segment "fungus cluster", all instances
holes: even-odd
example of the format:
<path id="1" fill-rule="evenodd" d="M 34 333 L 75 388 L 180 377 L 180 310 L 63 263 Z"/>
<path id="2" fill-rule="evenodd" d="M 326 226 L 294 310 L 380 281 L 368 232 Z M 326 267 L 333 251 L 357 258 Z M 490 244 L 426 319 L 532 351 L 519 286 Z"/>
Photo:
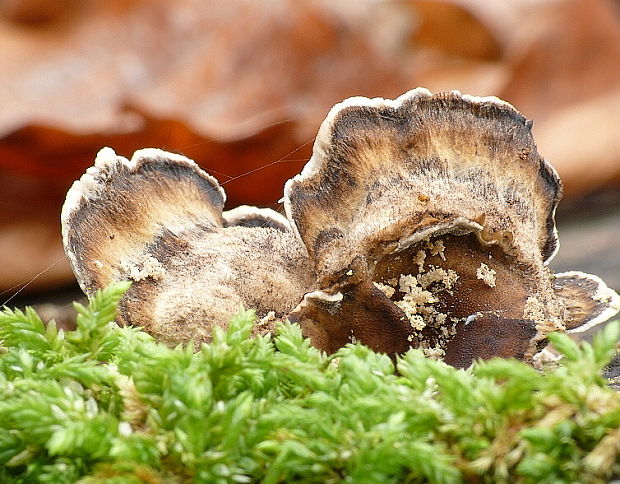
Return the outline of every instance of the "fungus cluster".
<path id="1" fill-rule="evenodd" d="M 620 309 L 619 296 L 596 277 L 576 272 L 553 274 L 546 266 L 559 247 L 553 216 L 563 188 L 555 171 L 538 153 L 531 134 L 531 123 L 505 101 L 451 93 L 434 95 L 419 87 L 394 100 L 351 98 L 333 107 L 319 129 L 311 158 L 301 173 L 286 182 L 283 199 L 286 216 L 270 210 L 244 206 L 224 212 L 225 193 L 219 183 L 187 158 L 155 149 L 138 150 L 129 161 L 108 148 L 101 149 L 94 164 L 70 189 L 62 213 L 63 242 L 79 284 L 88 295 L 112 282 L 127 279 L 135 281 L 119 305 L 119 323 L 138 325 L 164 342 L 208 341 L 214 326 L 224 326 L 241 306 L 258 311 L 257 332 L 272 330 L 274 319 L 285 318 L 298 322 L 315 347 L 331 353 L 351 341 L 360 341 L 380 352 L 396 355 L 414 346 L 455 366 L 466 367 L 476 358 L 514 357 L 535 363 L 551 330 L 580 334 L 607 320 Z"/>

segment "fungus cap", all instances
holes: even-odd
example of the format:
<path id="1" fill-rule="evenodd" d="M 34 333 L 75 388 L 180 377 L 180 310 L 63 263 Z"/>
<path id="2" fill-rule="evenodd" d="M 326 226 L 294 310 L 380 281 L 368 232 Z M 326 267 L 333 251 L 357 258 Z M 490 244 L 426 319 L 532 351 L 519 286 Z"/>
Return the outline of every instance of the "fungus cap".
<path id="1" fill-rule="evenodd" d="M 493 97 L 475 97 L 453 92 L 434 95 L 419 87 L 394 100 L 351 98 L 333 107 L 318 131 L 311 159 L 300 174 L 285 183 L 285 211 L 315 264 L 317 292 L 330 297 L 304 299 L 292 314 L 313 335 L 328 352 L 352 340 L 362 341 L 376 349 L 400 353 L 401 341 L 386 350 L 387 328 L 400 334 L 411 346 L 426 347 L 428 354 L 444 354 L 447 360 L 467 365 L 477 356 L 504 355 L 530 360 L 544 343 L 548 332 L 595 325 L 617 310 L 617 298 L 609 297 L 600 304 L 593 303 L 605 289 L 587 275 L 579 275 L 579 291 L 574 287 L 577 278 L 555 277 L 546 266 L 559 248 L 554 216 L 563 189 L 555 169 L 538 153 L 531 132 L 532 123 L 508 103 Z M 521 342 L 500 335 L 524 338 Z"/>
<path id="2" fill-rule="evenodd" d="M 129 161 L 105 147 L 83 177 L 71 187 L 61 216 L 65 249 L 79 283 L 88 295 L 113 281 L 128 279 L 135 282 L 120 303 L 119 323 L 139 325 L 165 342 L 208 341 L 215 326 L 225 326 L 240 307 L 253 308 L 266 323 L 256 331 L 272 331 L 274 316 L 298 322 L 315 347 L 331 352 L 355 340 L 394 356 L 414 347 L 462 368 L 478 358 L 505 356 L 535 362 L 551 331 L 566 331 L 577 338 L 595 330 L 620 310 L 620 298 L 597 277 L 575 272 L 554 275 L 546 265 L 559 248 L 554 216 L 563 189 L 555 170 L 537 153 L 530 122 L 509 104 L 494 97 L 479 98 L 454 92 L 434 95 L 419 87 L 394 100 L 351 98 L 333 107 L 319 129 L 312 156 L 301 173 L 287 182 L 284 189 L 285 217 L 273 210 L 244 206 L 223 213 L 225 194 L 218 182 L 185 157 L 155 149 L 138 150 Z"/>
<path id="3" fill-rule="evenodd" d="M 255 309 L 261 318 L 272 311 L 279 317 L 286 315 L 308 289 L 311 281 L 302 267 L 308 265 L 305 249 L 297 240 L 283 216 L 271 210 L 245 206 L 222 213 L 226 195 L 217 180 L 204 172 L 192 161 L 182 156 L 154 149 L 138 150 L 130 160 L 115 154 L 111 148 L 103 148 L 98 155 L 95 164 L 70 188 L 62 213 L 63 239 L 66 253 L 82 289 L 89 295 L 115 281 L 130 280 L 134 282 L 119 305 L 119 322 L 143 327 L 161 340 L 172 343 L 209 340 L 214 326 L 226 326 L 230 318 L 243 307 Z"/>

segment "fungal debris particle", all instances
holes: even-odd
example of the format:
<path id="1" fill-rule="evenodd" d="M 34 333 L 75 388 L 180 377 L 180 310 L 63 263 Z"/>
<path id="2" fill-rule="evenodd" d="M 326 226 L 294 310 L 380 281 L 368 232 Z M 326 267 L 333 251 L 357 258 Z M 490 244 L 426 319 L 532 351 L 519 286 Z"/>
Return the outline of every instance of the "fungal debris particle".
<path id="1" fill-rule="evenodd" d="M 481 280 L 487 285 L 493 289 L 496 285 L 496 271 L 488 267 L 485 263 L 481 263 L 476 272 L 476 277 Z"/>

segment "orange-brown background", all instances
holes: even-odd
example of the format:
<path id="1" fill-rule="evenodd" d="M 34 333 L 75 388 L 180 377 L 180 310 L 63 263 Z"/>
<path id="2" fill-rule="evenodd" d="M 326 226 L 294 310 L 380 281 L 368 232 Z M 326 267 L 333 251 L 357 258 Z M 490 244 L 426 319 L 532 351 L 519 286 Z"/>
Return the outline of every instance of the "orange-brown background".
<path id="1" fill-rule="evenodd" d="M 153 146 L 187 154 L 226 184 L 230 207 L 244 202 L 277 208 L 284 181 L 299 171 L 310 154 L 313 136 L 330 106 L 352 95 L 392 97 L 419 85 L 437 91 L 457 89 L 475 95 L 496 95 L 509 101 L 535 122 L 534 132 L 540 150 L 560 172 L 569 202 L 599 191 L 611 191 L 620 179 L 620 4 L 613 0 L 345 0 L 234 0 L 221 1 L 187 0 L 4 0 L 0 5 L 0 289 L 10 296 L 15 287 L 47 268 L 28 288 L 41 291 L 73 282 L 73 277 L 61 251 L 59 213 L 67 188 L 92 162 L 99 147 L 110 146 L 126 157 L 139 148 Z"/>

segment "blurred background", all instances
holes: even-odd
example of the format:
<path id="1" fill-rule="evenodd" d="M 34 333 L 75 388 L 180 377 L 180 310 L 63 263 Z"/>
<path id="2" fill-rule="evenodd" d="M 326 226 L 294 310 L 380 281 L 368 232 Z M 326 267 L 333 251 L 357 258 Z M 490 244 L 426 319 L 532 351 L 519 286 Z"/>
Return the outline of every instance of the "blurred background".
<path id="1" fill-rule="evenodd" d="M 59 212 L 69 186 L 91 165 L 99 148 L 109 145 L 126 158 L 141 147 L 158 147 L 188 155 L 221 181 L 228 193 L 228 208 L 243 203 L 277 208 L 285 180 L 299 171 L 310 155 L 314 135 L 331 105 L 353 95 L 391 98 L 420 85 L 436 92 L 456 89 L 473 95 L 496 95 L 512 103 L 533 122 L 539 151 L 557 168 L 566 187 L 558 215 L 562 248 L 552 265 L 555 270 L 579 269 L 599 274 L 615 289 L 620 289 L 620 4 L 615 0 L 231 0 L 212 1 L 194 0 L 0 0 L 0 305 L 70 300 L 81 295 L 62 251 Z"/>

